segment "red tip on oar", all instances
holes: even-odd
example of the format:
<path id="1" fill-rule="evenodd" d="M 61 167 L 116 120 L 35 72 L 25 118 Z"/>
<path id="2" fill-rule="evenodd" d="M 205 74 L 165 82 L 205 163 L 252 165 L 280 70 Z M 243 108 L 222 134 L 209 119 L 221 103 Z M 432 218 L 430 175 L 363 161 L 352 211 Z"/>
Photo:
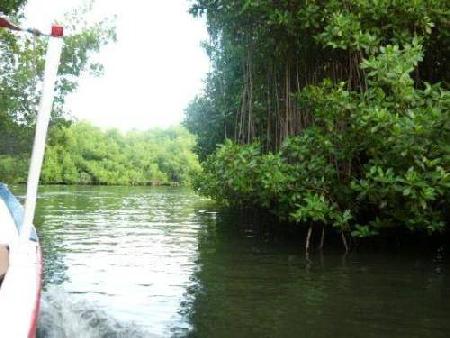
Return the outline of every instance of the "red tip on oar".
<path id="1" fill-rule="evenodd" d="M 0 17 L 0 27 L 5 28 L 9 28 L 10 24 L 9 25 L 9 21 L 4 18 Z"/>
<path id="2" fill-rule="evenodd" d="M 58 25 L 54 25 L 53 27 L 52 25 L 51 36 L 56 37 L 62 37 L 63 35 L 63 27 Z"/>

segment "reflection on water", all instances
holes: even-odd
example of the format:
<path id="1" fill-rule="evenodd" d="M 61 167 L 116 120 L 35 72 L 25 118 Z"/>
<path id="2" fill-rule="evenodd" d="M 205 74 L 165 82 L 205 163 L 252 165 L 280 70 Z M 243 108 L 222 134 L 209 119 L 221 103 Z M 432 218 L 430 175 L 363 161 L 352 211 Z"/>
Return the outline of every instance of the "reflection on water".
<path id="1" fill-rule="evenodd" d="M 216 212 L 212 203 L 202 199 L 187 190 L 177 188 L 69 187 L 45 187 L 41 190 L 37 221 L 46 261 L 46 287 L 39 333 L 41 337 L 275 337 L 381 337 L 446 337 L 450 331 L 450 289 L 449 266 L 445 248 L 432 257 L 422 254 L 353 254 L 346 256 L 328 250 L 325 255 L 313 255 L 308 262 L 299 243 L 274 240 L 258 234 L 254 227 L 240 225 L 234 220 Z"/>
<path id="2" fill-rule="evenodd" d="M 190 326 L 186 317 L 179 313 L 180 305 L 191 282 L 190 277 L 195 272 L 197 256 L 197 235 L 199 227 L 195 215 L 198 203 L 207 204 L 187 190 L 113 187 L 45 187 L 41 190 L 37 222 L 46 260 L 45 269 L 46 286 L 58 285 L 68 294 L 73 304 L 88 304 L 99 313 L 107 313 L 111 318 L 118 319 L 123 323 L 128 322 L 156 335 L 165 336 L 175 333 L 188 332 Z M 46 291 L 45 303 L 54 298 L 50 291 Z M 48 326 L 48 320 L 43 325 Z"/>
<path id="3" fill-rule="evenodd" d="M 448 337 L 450 332 L 450 293 L 449 262 L 442 247 L 432 258 L 422 252 L 398 254 L 377 253 L 344 255 L 329 248 L 323 255 L 317 254 L 306 259 L 298 243 L 261 238 L 248 228 L 238 225 L 222 214 L 216 222 L 204 221 L 208 225 L 199 231 L 199 269 L 196 273 L 198 284 L 189 312 L 192 326 L 191 337 Z"/>

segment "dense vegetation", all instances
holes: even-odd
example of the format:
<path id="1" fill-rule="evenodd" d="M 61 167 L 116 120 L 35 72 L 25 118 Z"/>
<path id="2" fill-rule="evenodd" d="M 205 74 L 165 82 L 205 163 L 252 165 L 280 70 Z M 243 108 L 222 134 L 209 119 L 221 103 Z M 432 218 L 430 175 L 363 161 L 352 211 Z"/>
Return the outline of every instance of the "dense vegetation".
<path id="1" fill-rule="evenodd" d="M 450 189 L 450 94 L 448 90 L 450 82 L 450 2 L 437 0 L 350 0 L 346 1 L 196 0 L 191 10 L 194 16 L 206 15 L 211 41 L 206 47 L 213 65 L 204 95 L 196 98 L 187 109 L 185 124 L 190 131 L 198 135 L 198 152 L 204 163 L 204 171 L 196 184 L 202 193 L 230 204 L 248 205 L 269 210 L 280 218 L 308 228 L 307 247 L 313 229 L 335 229 L 342 234 L 344 242 L 348 233 L 358 237 L 374 235 L 386 228 L 409 229 L 414 231 L 430 233 L 445 231 L 448 226 Z"/>
<path id="2" fill-rule="evenodd" d="M 124 135 L 115 130 L 104 132 L 86 123 L 73 123 L 67 119 L 63 109 L 64 100 L 68 93 L 76 89 L 79 76 L 87 71 L 101 75 L 102 66 L 91 61 L 91 55 L 116 37 L 111 22 L 105 21 L 93 25 L 82 22 L 83 15 L 89 10 L 88 6 L 67 15 L 65 24 L 66 30 L 71 33 L 65 40 L 65 46 L 58 74 L 57 96 L 53 113 L 46 154 L 41 179 L 42 183 L 87 184 L 156 184 L 172 182 L 188 183 L 191 174 L 199 169 L 198 161 L 191 151 L 195 143 L 194 139 L 184 128 L 170 128 L 166 130 L 151 130 L 144 132 L 130 132 Z M 25 182 L 28 164 L 34 131 L 35 117 L 44 65 L 45 39 L 13 34 L 5 30 L 0 30 L 0 37 L 0 180 L 7 182 Z M 21 7 L 25 1 L 0 1 L 0 10 L 19 21 Z"/>
<path id="3" fill-rule="evenodd" d="M 47 39 L 43 37 L 35 38 L 27 34 L 15 34 L 5 29 L 0 29 L 0 179 L 8 181 L 12 177 L 7 169 L 12 166 L 19 165 L 15 177 L 23 173 L 25 163 L 22 159 L 29 157 L 33 138 L 36 113 L 44 71 L 44 61 Z M 87 71 L 99 76 L 102 72 L 102 66 L 92 61 L 91 56 L 97 52 L 105 45 L 115 40 L 115 31 L 113 22 L 106 20 L 95 23 L 89 23 L 83 19 L 90 9 L 89 5 L 66 15 L 63 23 L 66 30 L 70 35 L 65 38 L 61 64 L 59 68 L 54 108 L 52 114 L 52 126 L 67 125 L 66 115 L 63 109 L 65 97 L 77 88 L 79 76 Z M 22 0 L 0 1 L 0 11 L 6 14 L 15 22 L 21 22 L 22 8 L 26 1 Z"/>
<path id="4" fill-rule="evenodd" d="M 63 126 L 53 127 L 50 132 L 41 179 L 41 183 L 86 184 L 120 184 L 124 185 L 147 184 L 159 184 L 175 182 L 184 183 L 189 183 L 191 175 L 200 170 L 196 156 L 191 152 L 196 140 L 184 128 L 171 128 L 164 130 L 155 129 L 143 132 L 133 131 L 124 135 L 116 130 L 103 131 L 84 122 Z M 0 164 L 0 173 L 6 181 L 26 181 L 28 158 L 9 156 L 4 156 Z"/>

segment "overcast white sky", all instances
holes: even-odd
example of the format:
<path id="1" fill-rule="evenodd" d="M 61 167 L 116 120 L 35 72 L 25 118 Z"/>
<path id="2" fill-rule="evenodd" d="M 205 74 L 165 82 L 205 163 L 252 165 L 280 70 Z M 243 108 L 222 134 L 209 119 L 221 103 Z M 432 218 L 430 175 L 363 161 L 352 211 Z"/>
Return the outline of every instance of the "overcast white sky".
<path id="1" fill-rule="evenodd" d="M 181 122 L 187 104 L 203 87 L 203 82 L 209 66 L 208 59 L 199 43 L 207 38 L 205 22 L 191 17 L 187 11 L 189 7 L 189 0 L 95 0 L 95 15 L 100 18 L 117 14 L 117 30 L 118 40 L 116 44 L 107 47 L 96 57 L 105 67 L 105 75 L 99 78 L 85 76 L 81 79 L 79 90 L 68 98 L 67 107 L 76 118 L 89 120 L 94 124 L 105 128 L 114 127 L 122 130 L 139 129 L 147 129 L 153 127 L 166 127 Z M 27 24 L 44 30 L 53 22 L 54 18 L 61 17 L 62 13 L 80 4 L 82 0 L 29 0 L 26 9 Z"/>

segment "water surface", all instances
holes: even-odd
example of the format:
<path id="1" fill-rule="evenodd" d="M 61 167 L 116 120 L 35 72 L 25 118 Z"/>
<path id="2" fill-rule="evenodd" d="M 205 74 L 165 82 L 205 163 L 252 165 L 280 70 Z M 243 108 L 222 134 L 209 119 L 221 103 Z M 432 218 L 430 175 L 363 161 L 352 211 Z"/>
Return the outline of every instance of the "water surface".
<path id="1" fill-rule="evenodd" d="M 39 195 L 37 223 L 45 255 L 45 288 L 39 335 L 43 337 L 354 337 L 448 337 L 450 333 L 450 289 L 449 266 L 445 249 L 432 255 L 416 252 L 390 254 L 374 253 L 344 255 L 338 250 L 326 250 L 323 255 L 316 254 L 306 260 L 300 242 L 275 240 L 256 232 L 257 224 L 243 226 L 234 219 L 219 213 L 212 202 L 197 196 L 188 190 L 179 188 L 50 186 L 42 188 Z"/>

